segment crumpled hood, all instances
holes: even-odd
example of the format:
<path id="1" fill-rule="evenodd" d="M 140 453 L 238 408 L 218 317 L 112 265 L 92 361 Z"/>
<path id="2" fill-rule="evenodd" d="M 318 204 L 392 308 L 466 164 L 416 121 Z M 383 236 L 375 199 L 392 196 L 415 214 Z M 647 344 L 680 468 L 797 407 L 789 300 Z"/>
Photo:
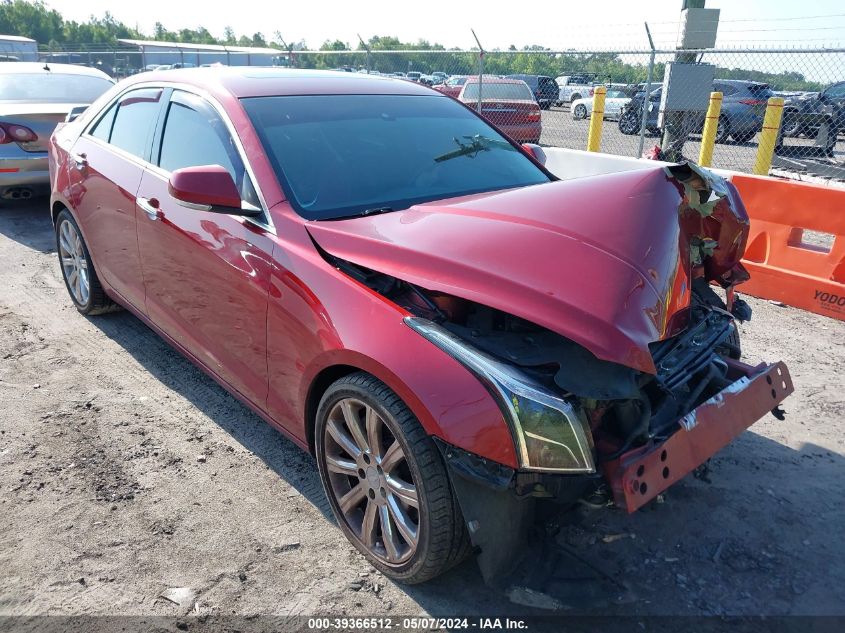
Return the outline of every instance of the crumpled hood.
<path id="1" fill-rule="evenodd" d="M 744 248 L 747 218 L 735 190 L 726 182 L 728 196 L 706 214 L 687 205 L 690 190 L 664 169 L 658 168 L 540 185 L 421 204 L 402 211 L 343 220 L 308 223 L 308 229 L 321 248 L 335 256 L 431 290 L 452 294 L 523 318 L 579 343 L 599 358 L 651 373 L 656 372 L 647 344 L 675 333 L 681 326 L 672 317 L 690 305 L 691 239 L 698 234 L 696 257 L 722 256 L 714 274 L 722 275 L 738 262 Z M 724 240 L 731 240 L 730 249 L 721 249 Z M 736 224 L 730 231 L 721 224 Z M 710 236 L 721 239 L 716 246 Z"/>

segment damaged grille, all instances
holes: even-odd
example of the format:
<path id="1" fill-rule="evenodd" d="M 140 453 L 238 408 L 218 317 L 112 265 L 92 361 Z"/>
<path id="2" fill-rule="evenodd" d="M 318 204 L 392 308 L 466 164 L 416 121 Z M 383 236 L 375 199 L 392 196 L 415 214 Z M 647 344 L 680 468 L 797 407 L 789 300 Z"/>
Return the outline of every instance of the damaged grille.
<path id="1" fill-rule="evenodd" d="M 733 318 L 728 313 L 713 309 L 701 320 L 681 335 L 651 345 L 652 354 L 657 371 L 657 380 L 662 388 L 673 391 L 687 383 L 717 359 L 716 349 L 722 345 L 730 335 L 733 327 Z"/>

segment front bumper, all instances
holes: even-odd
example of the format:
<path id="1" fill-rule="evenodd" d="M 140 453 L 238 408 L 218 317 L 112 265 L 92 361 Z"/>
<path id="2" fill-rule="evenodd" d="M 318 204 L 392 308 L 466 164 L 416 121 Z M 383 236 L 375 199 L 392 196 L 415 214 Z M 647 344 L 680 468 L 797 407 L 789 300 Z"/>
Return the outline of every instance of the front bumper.
<path id="1" fill-rule="evenodd" d="M 602 470 L 612 490 L 616 504 L 630 512 L 634 512 L 708 460 L 764 415 L 778 406 L 794 390 L 787 366 L 782 362 L 754 367 L 732 360 L 729 365 L 733 383 L 679 420 L 681 428 L 662 443 L 652 443 L 628 452 L 616 460 L 604 464 Z"/>

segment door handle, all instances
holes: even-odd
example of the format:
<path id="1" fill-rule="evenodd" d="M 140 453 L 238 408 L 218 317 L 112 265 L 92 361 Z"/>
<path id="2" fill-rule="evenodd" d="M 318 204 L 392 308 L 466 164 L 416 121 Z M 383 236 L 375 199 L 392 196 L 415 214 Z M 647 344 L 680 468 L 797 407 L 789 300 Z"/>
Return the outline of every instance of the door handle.
<path id="1" fill-rule="evenodd" d="M 87 157 L 86 153 L 77 153 L 73 155 L 73 159 L 75 164 L 75 168 L 78 170 L 83 170 L 88 164 Z"/>
<path id="2" fill-rule="evenodd" d="M 136 203 L 147 215 L 149 219 L 155 221 L 161 218 L 162 216 L 158 200 L 155 198 L 136 197 Z"/>

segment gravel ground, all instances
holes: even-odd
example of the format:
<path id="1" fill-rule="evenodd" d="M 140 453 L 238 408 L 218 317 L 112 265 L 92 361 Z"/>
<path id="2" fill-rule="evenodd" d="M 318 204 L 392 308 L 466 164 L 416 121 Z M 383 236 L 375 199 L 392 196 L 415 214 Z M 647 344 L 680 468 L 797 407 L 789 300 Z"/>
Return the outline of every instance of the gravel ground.
<path id="1" fill-rule="evenodd" d="M 472 560 L 427 586 L 399 587 L 372 570 L 345 539 L 330 518 L 313 459 L 271 429 L 126 312 L 86 320 L 73 309 L 60 278 L 49 219 L 44 202 L 0 210 L 0 494 L 0 615 L 69 614 L 310 614 L 387 615 L 526 614 L 538 612 L 526 604 L 534 594 L 520 590 L 503 593 L 485 587 Z M 658 502 L 630 517 L 618 510 L 581 511 L 564 517 L 554 540 L 571 558 L 562 567 L 588 566 L 595 574 L 547 587 L 541 602 L 569 613 L 704 614 L 845 614 L 844 467 L 845 461 L 845 323 L 751 298 L 755 319 L 743 328 L 746 356 L 752 360 L 783 359 L 789 365 L 797 390 L 785 403 L 786 422 L 767 416 L 712 460 L 709 477 L 681 481 Z"/>

